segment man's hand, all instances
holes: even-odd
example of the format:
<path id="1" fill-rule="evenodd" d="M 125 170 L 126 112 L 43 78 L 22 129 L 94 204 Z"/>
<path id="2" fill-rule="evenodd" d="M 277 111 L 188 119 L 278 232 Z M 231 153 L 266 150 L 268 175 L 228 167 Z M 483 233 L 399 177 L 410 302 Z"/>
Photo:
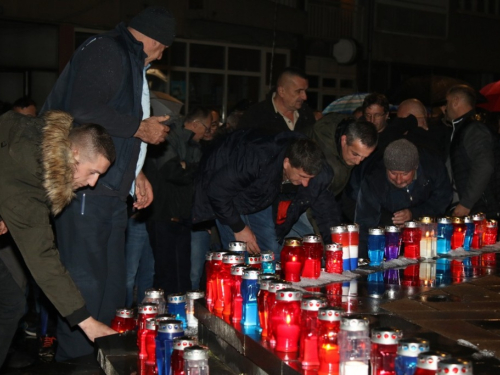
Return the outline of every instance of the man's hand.
<path id="1" fill-rule="evenodd" d="M 260 249 L 257 243 L 256 237 L 255 236 L 251 229 L 247 226 L 245 226 L 243 230 L 234 234 L 236 240 L 246 242 L 247 247 L 247 251 L 252 255 L 260 253 Z"/>
<path id="2" fill-rule="evenodd" d="M 133 207 L 137 209 L 142 209 L 148 207 L 152 203 L 153 199 L 153 191 L 152 187 L 150 183 L 142 171 L 138 175 L 135 181 L 135 188 L 136 202 L 134 202 Z"/>
<path id="3" fill-rule="evenodd" d="M 171 117 L 167 115 L 163 116 L 153 116 L 141 121 L 140 125 L 137 131 L 134 135 L 134 137 L 139 138 L 143 141 L 147 143 L 155 145 L 165 141 L 165 140 L 170 129 L 169 127 L 161 123 L 169 119 Z"/>
<path id="4" fill-rule="evenodd" d="M 465 207 L 460 204 L 458 204 L 455 208 L 451 216 L 462 217 L 469 215 L 470 211 L 471 210 Z"/>
<path id="5" fill-rule="evenodd" d="M 8 229 L 4 221 L 2 220 L 0 220 L 0 235 L 6 234 L 8 231 Z"/>
<path id="6" fill-rule="evenodd" d="M 394 225 L 398 226 L 402 226 L 407 221 L 411 220 L 412 218 L 412 214 L 410 210 L 408 209 L 403 209 L 405 210 L 398 211 L 394 213 L 392 220 Z"/>
<path id="7" fill-rule="evenodd" d="M 95 339 L 99 337 L 116 334 L 118 333 L 106 325 L 98 321 L 91 317 L 89 317 L 83 321 L 78 324 L 83 331 L 89 339 L 90 341 L 94 342 Z"/>

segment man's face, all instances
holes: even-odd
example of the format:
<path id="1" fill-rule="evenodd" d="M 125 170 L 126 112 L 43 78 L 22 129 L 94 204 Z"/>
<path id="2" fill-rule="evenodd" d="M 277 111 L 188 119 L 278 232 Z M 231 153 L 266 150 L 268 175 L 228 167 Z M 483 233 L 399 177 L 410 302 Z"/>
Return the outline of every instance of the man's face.
<path id="1" fill-rule="evenodd" d="M 311 179 L 315 177 L 314 175 L 310 175 L 305 172 L 302 168 L 296 168 L 291 165 L 288 158 L 285 158 L 283 163 L 284 173 L 284 179 L 287 180 L 294 185 L 301 185 L 307 187 Z"/>
<path id="2" fill-rule="evenodd" d="M 400 171 L 388 170 L 387 168 L 387 176 L 389 180 L 395 187 L 400 188 L 404 188 L 411 184 L 415 176 L 416 170 L 417 169 L 406 172 L 407 171 Z"/>
<path id="3" fill-rule="evenodd" d="M 108 169 L 111 163 L 103 155 L 99 154 L 93 160 L 89 160 L 81 157 L 78 152 L 73 151 L 77 162 L 73 176 L 73 190 L 88 186 L 95 186 L 100 175 L 104 174 Z"/>
<path id="4" fill-rule="evenodd" d="M 450 121 L 452 121 L 460 117 L 457 112 L 456 108 L 458 99 L 456 96 L 453 96 L 447 95 L 446 98 L 445 117 Z"/>
<path id="5" fill-rule="evenodd" d="M 308 88 L 308 82 L 307 80 L 297 76 L 292 76 L 286 80 L 284 84 L 278 88 L 278 93 L 284 104 L 287 110 L 292 111 L 299 110 L 307 99 L 306 91 Z"/>
<path id="6" fill-rule="evenodd" d="M 418 124 L 418 126 L 425 129 L 428 128 L 427 119 L 427 114 L 422 112 L 416 107 L 409 106 L 405 106 L 403 107 L 398 108 L 397 115 L 398 118 L 406 118 L 411 115 L 415 116 L 417 120 Z"/>
<path id="7" fill-rule="evenodd" d="M 374 124 L 378 132 L 380 132 L 386 127 L 389 114 L 385 112 L 383 107 L 377 104 L 373 104 L 366 108 L 364 112 L 364 116 L 366 120 Z"/>
<path id="8" fill-rule="evenodd" d="M 198 142 L 207 135 L 211 133 L 211 128 L 212 116 L 210 115 L 207 117 L 198 119 L 193 122 L 194 124 L 193 130 L 194 134 L 193 139 L 194 141 Z"/>
<path id="9" fill-rule="evenodd" d="M 166 46 L 157 41 L 150 38 L 148 38 L 148 40 L 143 42 L 144 47 L 144 51 L 147 56 L 145 60 L 145 66 L 149 65 L 149 64 L 155 60 L 160 60 L 164 51 L 169 46 Z"/>
<path id="10" fill-rule="evenodd" d="M 368 147 L 362 143 L 359 139 L 355 139 L 349 146 L 346 135 L 342 135 L 341 140 L 342 156 L 347 165 L 351 166 L 358 165 L 367 157 L 374 151 L 375 147 Z"/>
<path id="11" fill-rule="evenodd" d="M 29 105 L 28 107 L 22 108 L 18 107 L 14 107 L 13 111 L 27 116 L 33 117 L 36 117 L 37 113 L 36 112 L 36 107 L 33 105 Z"/>
<path id="12" fill-rule="evenodd" d="M 211 111 L 212 119 L 210 126 L 210 133 L 205 133 L 202 139 L 208 141 L 212 140 L 219 126 L 220 118 L 219 113 L 216 111 Z"/>

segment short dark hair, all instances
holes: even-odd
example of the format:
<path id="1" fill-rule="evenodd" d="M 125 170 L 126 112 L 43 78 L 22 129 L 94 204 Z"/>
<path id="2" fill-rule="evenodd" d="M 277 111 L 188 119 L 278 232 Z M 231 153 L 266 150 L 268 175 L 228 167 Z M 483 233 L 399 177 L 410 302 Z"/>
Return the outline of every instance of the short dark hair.
<path id="1" fill-rule="evenodd" d="M 284 83 L 282 82 L 285 77 L 292 77 L 296 76 L 307 80 L 308 79 L 306 75 L 303 70 L 300 69 L 295 67 L 286 67 L 280 74 L 277 79 L 276 84 L 277 87 L 282 85 Z"/>
<path id="2" fill-rule="evenodd" d="M 197 106 L 190 110 L 186 116 L 185 117 L 184 122 L 187 123 L 195 121 L 204 118 L 206 118 L 211 115 L 211 109 L 209 109 L 205 107 Z"/>
<path id="3" fill-rule="evenodd" d="M 356 121 L 350 121 L 345 128 L 344 135 L 346 135 L 346 140 L 348 145 L 350 145 L 356 140 L 360 140 L 361 143 L 367 147 L 375 147 L 378 142 L 378 133 L 376 128 L 374 124 L 370 122 L 365 120 L 360 119 Z"/>
<path id="4" fill-rule="evenodd" d="M 384 113 L 388 113 L 389 111 L 389 102 L 385 95 L 378 93 L 374 92 L 366 96 L 364 99 L 362 106 L 363 114 L 367 108 L 375 104 L 380 106 L 384 108 Z"/>
<path id="5" fill-rule="evenodd" d="M 69 139 L 73 146 L 74 145 L 81 151 L 84 158 L 91 159 L 98 155 L 102 155 L 111 163 L 115 162 L 116 154 L 114 144 L 111 137 L 103 126 L 96 124 L 82 124 L 84 125 L 73 127 L 69 133 Z"/>
<path id="6" fill-rule="evenodd" d="M 21 97 L 14 102 L 12 106 L 14 109 L 14 107 L 21 108 L 26 108 L 32 105 L 36 108 L 36 104 L 34 100 L 28 97 Z"/>
<path id="7" fill-rule="evenodd" d="M 309 175 L 315 176 L 319 174 L 322 169 L 325 158 L 323 153 L 317 144 L 317 143 L 309 139 L 297 139 L 290 143 L 285 153 L 285 157 L 289 159 L 291 166 L 295 168 L 299 168 Z"/>
<path id="8" fill-rule="evenodd" d="M 462 97 L 466 102 L 468 104 L 472 107 L 474 108 L 476 105 L 476 98 L 477 98 L 475 90 L 471 87 L 467 85 L 463 84 L 459 84 L 459 85 L 452 86 L 447 92 L 447 96 L 450 95 L 458 95 Z"/>

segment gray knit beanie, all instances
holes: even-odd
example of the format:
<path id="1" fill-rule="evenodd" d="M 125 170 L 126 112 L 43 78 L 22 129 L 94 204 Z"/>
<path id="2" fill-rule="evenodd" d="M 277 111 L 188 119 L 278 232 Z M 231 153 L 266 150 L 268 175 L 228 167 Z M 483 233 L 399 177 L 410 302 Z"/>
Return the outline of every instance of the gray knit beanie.
<path id="1" fill-rule="evenodd" d="M 412 170 L 417 169 L 419 162 L 419 156 L 417 148 L 414 144 L 409 141 L 405 139 L 400 139 L 389 144 L 386 148 L 384 154 L 384 162 L 385 166 L 388 170 L 399 171 L 403 171 L 407 172 Z"/>
<path id="2" fill-rule="evenodd" d="M 170 46 L 173 42 L 175 35 L 176 22 L 173 16 L 166 8 L 159 6 L 150 6 L 134 17 L 130 22 L 128 26 L 157 41 L 166 46 Z"/>

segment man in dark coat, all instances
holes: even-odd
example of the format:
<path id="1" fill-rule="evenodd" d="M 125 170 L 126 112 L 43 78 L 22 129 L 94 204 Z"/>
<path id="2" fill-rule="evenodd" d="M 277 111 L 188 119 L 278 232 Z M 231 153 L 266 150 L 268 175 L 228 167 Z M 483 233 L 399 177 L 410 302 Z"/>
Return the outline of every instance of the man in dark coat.
<path id="1" fill-rule="evenodd" d="M 432 155 L 423 150 L 417 150 L 416 146 L 407 140 L 401 139 L 389 144 L 384 152 L 383 163 L 378 163 L 374 169 L 367 173 L 362 183 L 358 194 L 354 220 L 360 227 L 360 236 L 359 253 L 360 257 L 366 258 L 368 229 L 372 227 L 392 225 L 402 226 L 404 222 L 424 216 L 436 217 L 444 214 L 452 199 L 452 190 L 450 181 L 444 165 L 437 156 Z"/>
<path id="2" fill-rule="evenodd" d="M 110 136 L 99 125 L 86 125 L 72 129 L 72 117 L 66 113 L 58 111 L 49 112 L 42 118 L 29 117 L 10 111 L 0 117 L 0 185 L 0 235 L 10 232 L 28 268 L 39 286 L 61 315 L 74 329 L 79 326 L 87 338 L 92 341 L 97 337 L 115 333 L 115 331 L 94 319 L 86 308 L 86 302 L 62 263 L 55 243 L 50 218 L 51 213 L 57 216 L 73 198 L 75 190 L 88 186 L 95 186 L 100 175 L 105 173 L 115 158 L 115 150 Z M 25 313 L 25 291 L 15 282 L 9 269 L 0 258 L 0 368 L 5 357 L 19 320 Z"/>
<path id="3" fill-rule="evenodd" d="M 282 133 L 275 136 L 264 136 L 254 131 L 240 131 L 232 134 L 214 148 L 202 163 L 195 188 L 195 197 L 192 220 L 196 223 L 216 218 L 221 235 L 223 248 L 227 248 L 228 242 L 234 239 L 247 242 L 248 252 L 255 253 L 269 249 L 278 252 L 278 244 L 290 231 L 302 213 L 311 207 L 325 242 L 330 243 L 330 226 L 340 224 L 340 214 L 333 195 L 328 189 L 332 176 L 331 168 L 327 164 L 321 151 L 316 143 L 296 133 Z M 273 204 L 280 193 L 289 187 L 294 187 L 296 191 L 288 203 L 281 202 L 278 206 L 278 214 L 273 213 Z"/>

